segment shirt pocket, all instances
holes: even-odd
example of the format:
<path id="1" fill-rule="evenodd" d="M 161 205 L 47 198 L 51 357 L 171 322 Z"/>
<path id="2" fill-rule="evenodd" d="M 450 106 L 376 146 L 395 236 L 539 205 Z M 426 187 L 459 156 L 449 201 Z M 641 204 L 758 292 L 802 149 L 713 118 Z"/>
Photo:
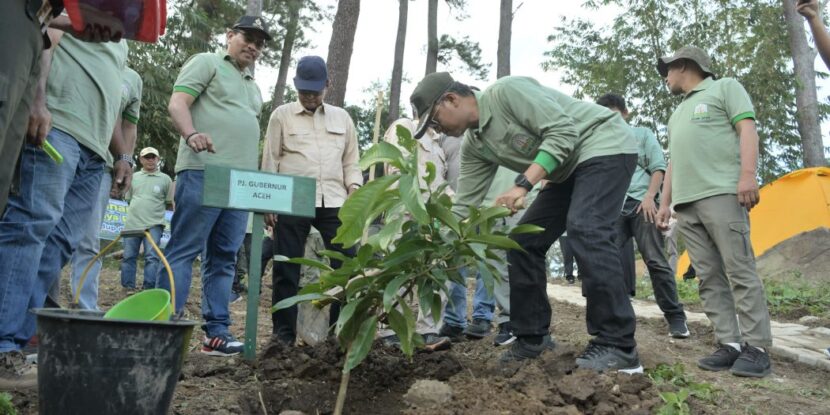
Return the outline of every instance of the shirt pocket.
<path id="1" fill-rule="evenodd" d="M 327 144 L 329 144 L 339 151 L 338 155 L 341 155 L 345 147 L 346 143 L 346 130 L 343 126 L 338 126 L 326 125 L 326 134 Z"/>
<path id="2" fill-rule="evenodd" d="M 283 147 L 287 152 L 302 153 L 309 147 L 312 136 L 312 131 L 307 129 L 299 128 L 294 128 L 286 131 L 286 135 L 282 143 Z"/>

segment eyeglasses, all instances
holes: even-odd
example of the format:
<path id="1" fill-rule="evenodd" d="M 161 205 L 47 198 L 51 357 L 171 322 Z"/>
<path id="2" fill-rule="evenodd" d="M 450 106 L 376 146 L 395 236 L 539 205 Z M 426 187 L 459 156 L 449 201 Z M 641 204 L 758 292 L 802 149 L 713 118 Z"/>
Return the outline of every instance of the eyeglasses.
<path id="1" fill-rule="evenodd" d="M 265 44 L 265 39 L 262 38 L 246 31 L 237 30 L 233 31 L 238 34 L 242 34 L 246 43 L 255 45 L 259 49 L 264 48 Z"/>

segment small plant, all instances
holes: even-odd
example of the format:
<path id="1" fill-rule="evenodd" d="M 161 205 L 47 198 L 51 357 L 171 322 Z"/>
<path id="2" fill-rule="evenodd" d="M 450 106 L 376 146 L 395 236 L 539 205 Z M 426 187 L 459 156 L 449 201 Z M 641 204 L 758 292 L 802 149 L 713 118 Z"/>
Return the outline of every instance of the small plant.
<path id="1" fill-rule="evenodd" d="M 674 391 L 665 391 L 660 393 L 660 397 L 664 401 L 664 405 L 658 410 L 658 414 L 665 415 L 683 415 L 690 414 L 688 399 L 694 397 L 708 403 L 714 403 L 718 390 L 712 385 L 708 383 L 699 383 L 694 381 L 685 371 L 685 366 L 681 363 L 677 363 L 672 365 L 660 364 L 653 369 L 647 371 L 648 377 L 658 386 L 666 386 L 671 387 Z"/>
<path id="2" fill-rule="evenodd" d="M 435 165 L 427 163 L 426 189 L 422 189 L 418 171 L 416 143 L 408 129 L 398 126 L 397 133 L 401 144 L 411 155 L 405 158 L 399 148 L 387 143 L 380 143 L 367 150 L 360 162 L 362 170 L 378 162 L 388 163 L 397 168 L 400 173 L 384 176 L 366 184 L 350 196 L 340 209 L 339 216 L 342 222 L 334 241 L 348 248 L 364 241 L 353 258 L 328 250 L 319 252 L 322 256 L 342 261 L 342 266 L 336 270 L 321 262 L 303 258 L 277 258 L 283 261 L 314 267 L 321 270 L 319 282 L 305 286 L 296 296 L 281 301 L 273 307 L 273 311 L 309 301 L 319 307 L 334 302 L 341 303 L 341 311 L 333 330 L 346 355 L 335 414 L 342 412 L 350 372 L 364 360 L 371 349 L 379 324 L 386 324 L 397 334 L 404 354 L 411 357 L 416 347 L 422 344 L 422 338 L 414 332 L 418 310 L 411 309 L 406 300 L 417 296 L 422 312 L 430 311 L 436 320 L 440 319 L 442 304 L 439 291 L 447 292 L 447 282 L 465 283 L 459 271 L 466 267 L 478 270 L 487 289 L 491 291 L 500 277 L 491 262 L 500 260 L 495 250 L 521 248 L 505 233 L 497 230 L 496 221 L 511 214 L 508 209 L 501 207 L 475 208 L 454 206 L 450 197 L 443 193 L 444 185 L 433 191 L 428 188 L 435 178 Z M 364 230 L 378 217 L 385 218 L 385 225 L 378 233 L 369 237 L 364 236 Z M 519 225 L 510 233 L 542 232 L 542 228 L 531 225 Z M 459 219 L 458 212 L 467 213 L 467 218 Z"/>
<path id="3" fill-rule="evenodd" d="M 0 415 L 16 415 L 17 412 L 12 402 L 12 396 L 6 392 L 2 392 L 0 395 Z"/>
<path id="4" fill-rule="evenodd" d="M 771 315 L 790 315 L 794 317 L 804 315 L 813 315 L 830 318 L 830 285 L 822 284 L 814 286 L 801 279 L 800 274 L 796 274 L 794 279 L 786 281 L 769 280 L 765 281 L 765 292 Z"/>
<path id="5" fill-rule="evenodd" d="M 686 305 L 700 304 L 701 300 L 699 296 L 699 286 L 697 280 L 678 280 L 676 283 L 677 291 L 680 302 Z M 654 301 L 654 293 L 650 278 L 645 276 L 637 279 L 636 294 L 636 298 Z"/>

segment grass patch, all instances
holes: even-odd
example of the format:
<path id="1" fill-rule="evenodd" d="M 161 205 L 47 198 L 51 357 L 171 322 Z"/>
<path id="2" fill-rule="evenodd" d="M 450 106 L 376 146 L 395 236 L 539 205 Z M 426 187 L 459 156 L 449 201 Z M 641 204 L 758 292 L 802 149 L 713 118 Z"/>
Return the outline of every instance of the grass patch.
<path id="1" fill-rule="evenodd" d="M 707 404 L 715 404 L 719 390 L 713 384 L 696 382 L 685 370 L 685 366 L 680 362 L 672 365 L 660 364 L 653 369 L 647 370 L 647 375 L 662 391 L 659 395 L 665 404 L 655 412 L 660 415 L 688 415 L 692 413 L 689 404 L 689 398 L 693 397 Z"/>
<path id="2" fill-rule="evenodd" d="M 9 393 L 2 392 L 0 395 L 0 415 L 16 415 L 17 412 L 12 402 L 12 397 Z"/>
<path id="3" fill-rule="evenodd" d="M 677 289 L 680 302 L 686 305 L 694 305 L 701 304 L 701 300 L 699 296 L 699 287 L 697 279 L 688 281 L 680 280 L 677 281 Z M 650 278 L 646 276 L 638 278 L 636 288 L 636 293 L 635 298 L 653 301 L 655 301 L 654 294 Z"/>

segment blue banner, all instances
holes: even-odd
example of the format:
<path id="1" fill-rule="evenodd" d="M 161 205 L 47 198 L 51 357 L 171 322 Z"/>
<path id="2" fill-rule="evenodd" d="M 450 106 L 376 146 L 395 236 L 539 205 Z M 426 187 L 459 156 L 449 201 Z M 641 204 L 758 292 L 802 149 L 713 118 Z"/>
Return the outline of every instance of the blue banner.
<path id="1" fill-rule="evenodd" d="M 107 206 L 105 215 L 100 229 L 99 238 L 107 240 L 114 240 L 123 229 L 126 220 L 128 203 L 120 200 L 110 199 Z M 173 213 L 172 211 L 165 211 L 164 227 L 165 226 L 160 243 L 160 247 L 165 247 L 170 237 L 170 223 Z"/>

